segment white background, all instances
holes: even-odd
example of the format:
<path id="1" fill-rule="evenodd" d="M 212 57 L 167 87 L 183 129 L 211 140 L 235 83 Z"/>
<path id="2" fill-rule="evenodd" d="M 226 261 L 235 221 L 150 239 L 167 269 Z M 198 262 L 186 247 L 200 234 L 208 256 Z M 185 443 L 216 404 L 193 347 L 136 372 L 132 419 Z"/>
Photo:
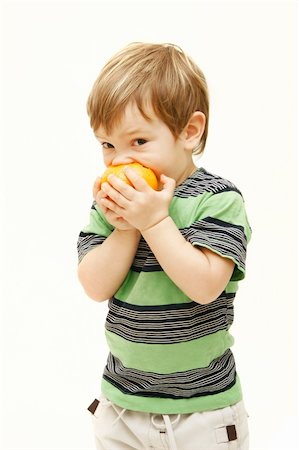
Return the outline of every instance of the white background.
<path id="1" fill-rule="evenodd" d="M 296 3 L 292 1 L 145 1 L 80 1 L 2 1 L 1 100 L 1 333 L 1 409 L 2 415 L 1 450 L 90 450 L 94 448 L 92 429 L 87 407 L 99 393 L 100 381 L 107 354 L 103 328 L 108 304 L 99 304 L 87 298 L 77 280 L 76 242 L 79 231 L 88 222 L 93 180 L 103 171 L 100 150 L 90 127 L 85 107 L 88 94 L 101 68 L 110 56 L 131 41 L 172 42 L 181 46 L 201 67 L 207 78 L 211 100 L 210 130 L 205 153 L 198 164 L 233 181 L 243 193 L 253 233 L 248 252 L 246 279 L 242 282 L 235 302 L 235 322 L 231 330 L 236 342 L 233 348 L 243 388 L 245 402 L 250 415 L 251 450 L 293 450 L 297 447 L 297 348 L 296 235 L 297 231 L 296 164 Z"/>

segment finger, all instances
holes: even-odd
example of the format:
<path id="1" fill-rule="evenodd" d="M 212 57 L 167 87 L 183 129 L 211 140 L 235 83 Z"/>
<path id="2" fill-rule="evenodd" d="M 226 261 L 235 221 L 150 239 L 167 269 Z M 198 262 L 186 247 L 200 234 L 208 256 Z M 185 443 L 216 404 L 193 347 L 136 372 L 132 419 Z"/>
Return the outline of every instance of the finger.
<path id="1" fill-rule="evenodd" d="M 124 169 L 125 174 L 136 190 L 143 192 L 150 192 L 152 189 L 144 179 L 138 175 L 136 171 L 133 169 L 128 167 Z"/>
<path id="2" fill-rule="evenodd" d="M 101 199 L 100 204 L 112 211 L 116 213 L 118 215 L 122 217 L 123 217 L 123 214 L 124 210 L 113 201 L 107 198 L 103 199 Z"/>
<path id="3" fill-rule="evenodd" d="M 97 194 L 97 198 L 101 199 L 102 198 L 106 198 L 108 196 L 102 189 L 100 190 L 99 190 Z"/>
<path id="4" fill-rule="evenodd" d="M 120 178 L 112 174 L 108 176 L 108 180 L 112 187 L 123 195 L 126 199 L 131 200 L 133 199 L 134 195 L 134 188 L 120 179 Z"/>
<path id="5" fill-rule="evenodd" d="M 124 219 L 118 215 L 114 212 L 108 209 L 107 208 L 106 218 L 110 220 L 108 221 L 116 221 L 120 219 Z"/>
<path id="6" fill-rule="evenodd" d="M 162 183 L 162 192 L 164 192 L 168 198 L 172 198 L 174 194 L 174 192 L 176 185 L 176 181 L 173 179 L 162 174 L 160 178 L 160 182 Z"/>
<path id="7" fill-rule="evenodd" d="M 106 197 L 106 195 L 101 189 L 97 194 L 95 198 L 96 205 L 100 208 L 103 213 L 106 214 L 108 209 L 101 204 L 101 199 Z"/>
<path id="8" fill-rule="evenodd" d="M 106 198 L 107 196 L 107 194 L 105 193 L 101 190 L 97 192 L 95 199 L 96 203 L 100 206 L 100 202 L 102 198 Z"/>
<path id="9" fill-rule="evenodd" d="M 97 207 L 105 214 L 106 214 L 108 210 L 109 209 L 104 206 L 104 204 L 103 206 L 99 200 L 97 203 Z"/>
<path id="10" fill-rule="evenodd" d="M 162 182 L 163 190 L 165 190 L 173 193 L 176 186 L 176 181 L 172 178 L 165 176 L 167 175 L 162 174 L 160 178 L 161 184 Z"/>
<path id="11" fill-rule="evenodd" d="M 117 215 L 112 211 L 108 210 L 107 215 L 106 213 L 106 218 L 110 224 L 111 223 L 114 227 L 118 228 L 121 227 L 121 229 L 128 229 L 132 228 L 128 222 L 122 217 Z M 124 227 L 126 228 L 123 228 Z"/>
<path id="12" fill-rule="evenodd" d="M 128 206 L 128 200 L 118 191 L 108 183 L 104 182 L 106 183 L 103 183 L 102 188 L 103 192 L 114 202 L 121 207 L 124 208 L 127 206 Z"/>
<path id="13" fill-rule="evenodd" d="M 94 183 L 93 188 L 93 196 L 95 200 L 97 193 L 100 189 L 101 179 L 101 177 L 97 177 Z"/>

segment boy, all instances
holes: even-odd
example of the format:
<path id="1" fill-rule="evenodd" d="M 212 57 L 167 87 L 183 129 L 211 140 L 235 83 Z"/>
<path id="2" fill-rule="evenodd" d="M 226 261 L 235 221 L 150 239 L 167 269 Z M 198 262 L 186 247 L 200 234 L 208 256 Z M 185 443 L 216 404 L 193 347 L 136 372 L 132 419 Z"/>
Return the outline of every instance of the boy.
<path id="1" fill-rule="evenodd" d="M 156 192 L 133 170 L 128 168 L 126 174 L 133 187 L 112 175 L 99 189 L 100 179 L 96 180 L 93 188 L 94 200 L 90 215 L 90 223 L 81 231 L 78 242 L 79 262 L 78 276 L 88 296 L 97 301 L 109 300 L 109 310 L 105 327 L 106 336 L 110 351 L 103 375 L 101 398 L 90 405 L 95 431 L 97 449 L 114 450 L 139 449 L 201 450 L 228 449 L 248 450 L 247 416 L 243 402 L 240 384 L 231 350 L 233 339 L 228 331 L 233 321 L 233 303 L 239 280 L 244 279 L 246 249 L 251 233 L 241 193 L 231 182 L 195 166 L 192 156 L 203 152 L 208 132 L 209 106 L 207 85 L 203 74 L 194 62 L 177 46 L 169 44 L 132 43 L 111 58 L 102 70 L 91 91 L 87 105 L 91 126 L 102 147 L 105 166 L 137 162 L 155 171 L 159 181 L 159 188 Z"/>

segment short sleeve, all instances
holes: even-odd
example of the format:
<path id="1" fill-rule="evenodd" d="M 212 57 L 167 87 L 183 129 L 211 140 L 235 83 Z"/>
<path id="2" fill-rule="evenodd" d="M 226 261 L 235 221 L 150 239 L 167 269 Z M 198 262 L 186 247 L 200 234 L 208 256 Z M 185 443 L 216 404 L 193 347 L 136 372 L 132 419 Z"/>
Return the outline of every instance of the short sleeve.
<path id="1" fill-rule="evenodd" d="M 189 226 L 185 237 L 192 245 L 204 247 L 208 248 L 218 254 L 235 262 L 235 268 L 230 281 L 237 281 L 242 280 L 245 276 L 245 268 L 247 245 L 251 237 L 251 228 L 249 224 L 242 195 L 237 191 L 228 190 L 224 192 L 211 195 L 198 204 L 196 211 L 196 217 L 193 223 Z"/>
<path id="2" fill-rule="evenodd" d="M 79 264 L 84 256 L 91 250 L 96 246 L 101 245 L 105 240 L 112 232 L 114 228 L 105 218 L 101 210 L 94 201 L 91 208 L 90 213 L 90 220 L 88 225 L 82 229 L 79 235 L 77 243 L 78 258 Z"/>

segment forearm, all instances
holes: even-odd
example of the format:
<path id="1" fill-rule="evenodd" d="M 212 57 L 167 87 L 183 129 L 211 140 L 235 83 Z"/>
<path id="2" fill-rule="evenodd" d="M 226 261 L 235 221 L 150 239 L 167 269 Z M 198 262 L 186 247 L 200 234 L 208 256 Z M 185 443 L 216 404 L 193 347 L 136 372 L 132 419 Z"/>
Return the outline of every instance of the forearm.
<path id="1" fill-rule="evenodd" d="M 134 259 L 140 238 L 140 232 L 136 230 L 131 230 L 123 231 L 115 229 L 106 239 L 103 243 L 86 254 L 80 263 L 78 269 L 78 277 L 87 295 L 94 300 L 101 301 L 108 299 L 116 292 L 124 280 L 131 266 Z"/>
<path id="2" fill-rule="evenodd" d="M 169 277 L 185 294 L 193 300 L 203 304 L 211 301 L 211 288 L 212 276 L 209 261 L 203 252 L 198 248 L 193 247 L 182 235 L 171 218 L 167 217 L 155 226 L 142 232 L 144 238 L 155 255 L 158 262 Z"/>

